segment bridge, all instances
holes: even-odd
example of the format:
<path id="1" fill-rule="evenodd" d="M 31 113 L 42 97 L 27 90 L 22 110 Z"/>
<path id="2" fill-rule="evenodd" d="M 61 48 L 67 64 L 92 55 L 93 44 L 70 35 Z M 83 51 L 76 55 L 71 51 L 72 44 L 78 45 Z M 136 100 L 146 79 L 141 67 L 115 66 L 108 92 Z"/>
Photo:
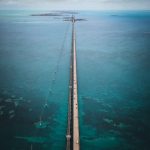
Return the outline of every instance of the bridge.
<path id="1" fill-rule="evenodd" d="M 70 73 L 69 90 L 68 108 L 68 123 L 67 132 L 66 136 L 67 142 L 66 150 L 78 150 L 80 149 L 79 134 L 79 125 L 78 108 L 78 95 L 77 88 L 78 90 L 77 83 L 77 67 L 76 50 L 76 41 L 75 28 L 75 24 L 76 20 L 74 16 L 71 18 L 72 24 L 72 46 L 71 50 L 70 65 Z"/>

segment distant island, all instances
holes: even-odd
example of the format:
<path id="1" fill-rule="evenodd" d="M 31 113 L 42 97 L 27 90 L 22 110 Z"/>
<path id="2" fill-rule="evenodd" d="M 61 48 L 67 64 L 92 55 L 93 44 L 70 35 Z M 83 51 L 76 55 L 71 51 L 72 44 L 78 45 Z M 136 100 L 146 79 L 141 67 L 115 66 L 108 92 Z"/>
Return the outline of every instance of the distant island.
<path id="1" fill-rule="evenodd" d="M 72 19 L 71 17 L 64 17 L 64 19 L 63 17 L 64 21 L 68 21 Z M 87 19 L 82 19 L 78 18 L 80 19 L 74 19 L 77 21 L 87 21 Z"/>
<path id="2" fill-rule="evenodd" d="M 42 14 L 31 14 L 31 16 L 62 16 L 64 14 L 58 13 L 46 13 Z"/>
<path id="3" fill-rule="evenodd" d="M 62 16 L 68 14 L 66 15 L 71 14 L 79 14 L 77 12 L 69 11 L 52 11 L 54 12 L 47 13 L 35 14 L 31 14 L 31 16 Z"/>

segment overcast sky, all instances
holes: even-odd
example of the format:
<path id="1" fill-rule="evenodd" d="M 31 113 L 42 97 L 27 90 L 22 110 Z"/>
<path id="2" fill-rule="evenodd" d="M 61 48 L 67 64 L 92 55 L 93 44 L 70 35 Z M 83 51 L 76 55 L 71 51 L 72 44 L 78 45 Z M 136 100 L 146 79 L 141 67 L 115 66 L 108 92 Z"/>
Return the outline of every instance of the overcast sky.
<path id="1" fill-rule="evenodd" d="M 75 10 L 84 9 L 103 10 L 107 10 L 122 9 L 124 10 L 129 9 L 140 9 L 150 10 L 150 0 L 0 0 L 0 8 L 21 8 L 26 8 L 47 9 L 71 9 Z"/>

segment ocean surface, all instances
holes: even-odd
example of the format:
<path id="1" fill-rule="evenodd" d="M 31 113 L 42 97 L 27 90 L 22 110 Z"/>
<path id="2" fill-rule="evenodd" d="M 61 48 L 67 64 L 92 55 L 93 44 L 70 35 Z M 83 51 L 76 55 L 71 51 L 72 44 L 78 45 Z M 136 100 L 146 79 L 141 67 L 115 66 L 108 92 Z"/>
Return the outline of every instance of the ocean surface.
<path id="1" fill-rule="evenodd" d="M 150 11 L 78 11 L 77 18 L 83 18 L 87 21 L 76 22 L 77 54 L 78 89 L 80 132 L 80 140 L 81 150 L 150 150 Z M 30 14 L 37 14 L 50 12 L 51 11 L 29 10 L 0 10 L 0 150 L 64 150 L 66 147 L 66 140 L 68 99 L 69 71 L 71 44 L 71 23 L 64 21 L 64 17 L 68 17 L 72 14 L 63 11 L 61 16 L 33 16 Z"/>

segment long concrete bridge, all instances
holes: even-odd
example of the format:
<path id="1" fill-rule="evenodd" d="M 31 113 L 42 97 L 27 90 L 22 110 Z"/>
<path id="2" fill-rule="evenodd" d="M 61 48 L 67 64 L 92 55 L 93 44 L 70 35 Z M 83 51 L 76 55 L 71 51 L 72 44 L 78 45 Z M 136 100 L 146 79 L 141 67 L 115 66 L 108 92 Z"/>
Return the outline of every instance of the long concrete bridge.
<path id="1" fill-rule="evenodd" d="M 75 22 L 76 20 L 73 16 L 71 20 L 72 22 L 72 46 L 71 50 L 70 65 L 70 74 L 69 91 L 68 109 L 68 123 L 66 139 L 67 137 L 67 143 L 66 150 L 78 150 L 80 149 L 79 134 L 79 125 L 78 108 L 78 95 L 77 88 L 78 90 L 77 83 L 77 67 L 76 50 L 76 43 L 75 26 Z"/>

